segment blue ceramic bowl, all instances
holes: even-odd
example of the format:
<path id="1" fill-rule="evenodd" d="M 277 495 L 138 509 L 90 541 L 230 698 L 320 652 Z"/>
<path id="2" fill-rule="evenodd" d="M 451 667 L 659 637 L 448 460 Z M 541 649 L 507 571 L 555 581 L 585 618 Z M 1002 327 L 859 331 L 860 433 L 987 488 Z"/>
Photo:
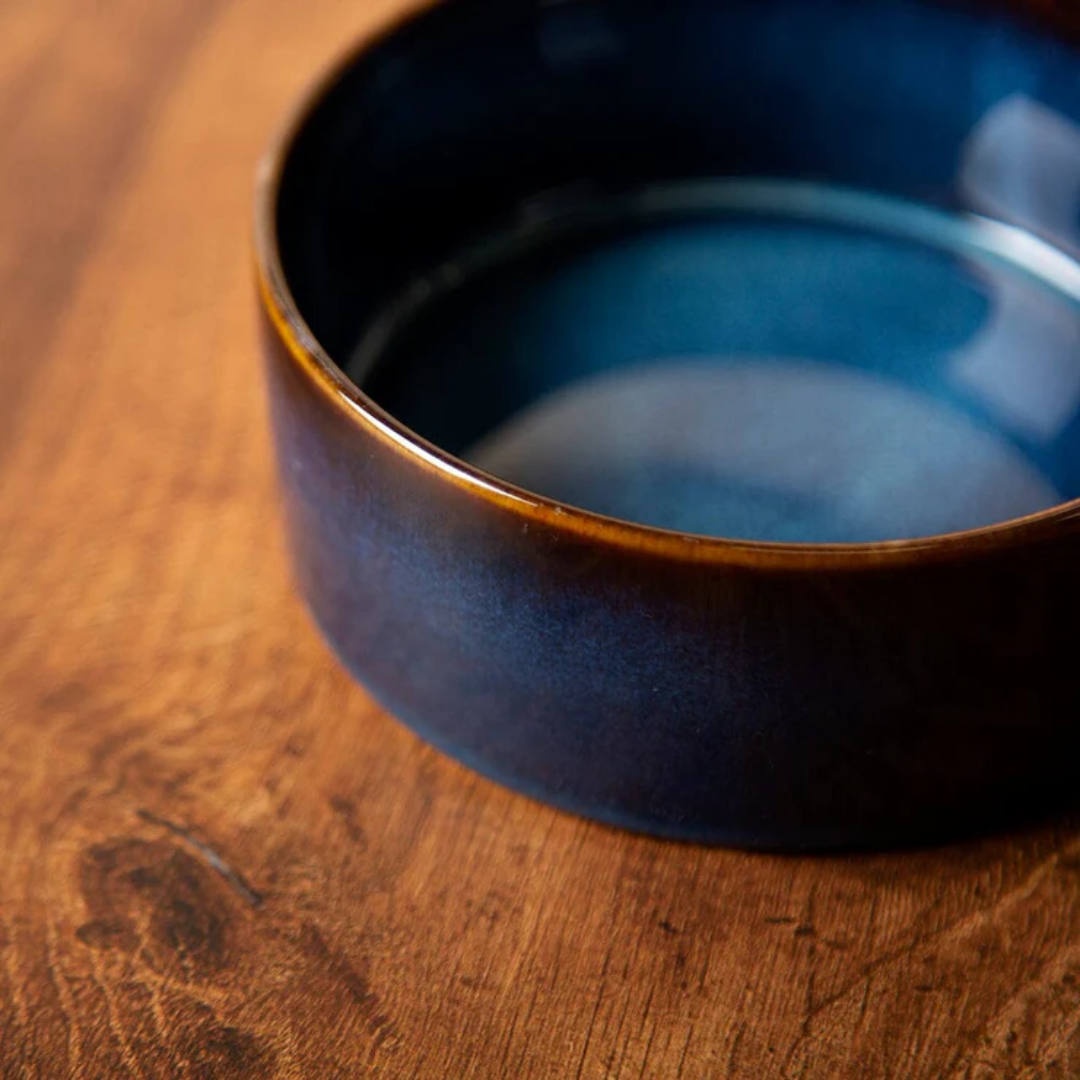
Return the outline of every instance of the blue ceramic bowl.
<path id="1" fill-rule="evenodd" d="M 1066 37 L 1005 8 L 902 0 L 562 0 L 447 0 L 354 51 L 306 100 L 265 163 L 258 196 L 257 247 L 272 414 L 299 587 L 337 655 L 387 709 L 452 756 L 519 790 L 600 820 L 664 835 L 787 849 L 931 840 L 1038 811 L 1070 794 L 1080 742 L 1080 689 L 1073 658 L 1080 580 L 1080 61 Z"/>

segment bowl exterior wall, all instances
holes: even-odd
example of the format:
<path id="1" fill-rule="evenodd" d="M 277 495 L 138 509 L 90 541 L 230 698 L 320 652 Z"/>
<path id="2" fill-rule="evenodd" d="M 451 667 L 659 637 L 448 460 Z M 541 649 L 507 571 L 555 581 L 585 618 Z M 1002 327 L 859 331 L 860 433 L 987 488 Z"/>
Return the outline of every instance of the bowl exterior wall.
<path id="1" fill-rule="evenodd" d="M 1080 742 L 1080 683 L 1074 658 L 1074 632 L 1080 604 L 1080 525 L 1070 519 L 1021 543 L 952 546 L 949 557 L 867 559 L 824 553 L 799 560 L 700 557 L 698 545 L 639 544 L 549 507 L 518 504 L 461 481 L 400 445 L 321 386 L 265 318 L 265 356 L 286 519 L 299 588 L 341 662 L 390 712 L 446 752 L 505 784 L 589 817 L 662 835 L 773 848 L 872 846 L 937 839 L 1030 813 L 1071 792 Z"/>

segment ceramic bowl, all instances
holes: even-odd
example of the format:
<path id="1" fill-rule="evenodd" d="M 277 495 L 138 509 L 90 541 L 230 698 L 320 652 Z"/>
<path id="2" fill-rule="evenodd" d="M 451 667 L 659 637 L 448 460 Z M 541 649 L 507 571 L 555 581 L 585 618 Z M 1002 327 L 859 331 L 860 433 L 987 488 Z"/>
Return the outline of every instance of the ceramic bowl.
<path id="1" fill-rule="evenodd" d="M 257 252 L 272 418 L 299 589 L 336 654 L 385 709 L 452 756 L 510 787 L 598 820 L 672 837 L 784 849 L 890 845 L 942 838 L 1038 812 L 1070 795 L 1080 741 L 1080 683 L 1074 657 L 1080 573 L 1080 62 L 1068 38 L 1012 8 L 898 0 L 562 0 L 452 0 L 409 17 L 351 52 L 304 100 L 262 166 L 257 201 Z"/>

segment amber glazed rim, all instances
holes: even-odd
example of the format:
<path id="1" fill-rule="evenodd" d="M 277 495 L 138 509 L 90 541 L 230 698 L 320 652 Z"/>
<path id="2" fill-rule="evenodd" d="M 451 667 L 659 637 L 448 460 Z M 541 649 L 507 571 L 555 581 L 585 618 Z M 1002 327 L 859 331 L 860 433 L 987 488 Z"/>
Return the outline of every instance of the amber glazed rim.
<path id="1" fill-rule="evenodd" d="M 297 373 L 356 425 L 379 439 L 391 450 L 470 495 L 521 517 L 521 521 L 616 547 L 695 564 L 794 570 L 887 567 L 967 558 L 975 554 L 1011 550 L 1059 535 L 1065 527 L 1080 524 L 1080 497 L 1039 512 L 972 529 L 914 538 L 841 544 L 754 541 L 680 532 L 623 520 L 565 504 L 521 488 L 460 459 L 418 435 L 377 404 L 351 380 L 318 341 L 303 316 L 289 286 L 282 263 L 277 224 L 277 211 L 282 177 L 301 131 L 329 92 L 368 49 L 447 0 L 424 0 L 359 38 L 323 70 L 301 94 L 272 139 L 259 164 L 256 178 L 254 232 L 256 275 L 261 302 Z M 1048 20 L 1038 19 L 1045 31 Z"/>

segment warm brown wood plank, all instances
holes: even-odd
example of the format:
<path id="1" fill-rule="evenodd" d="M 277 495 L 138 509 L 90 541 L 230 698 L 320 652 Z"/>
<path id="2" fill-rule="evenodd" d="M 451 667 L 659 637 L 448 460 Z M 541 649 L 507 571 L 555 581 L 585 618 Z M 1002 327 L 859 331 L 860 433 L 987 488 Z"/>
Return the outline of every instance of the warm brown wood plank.
<path id="1" fill-rule="evenodd" d="M 579 822 L 502 791 L 441 758 L 376 710 L 332 663 L 292 593 L 279 540 L 255 341 L 247 246 L 251 169 L 267 134 L 296 87 L 350 37 L 395 9 L 398 0 L 210 0 L 166 2 L 37 0 L 0 7 L 0 597 L 0 1071 L 6 1076 L 312 1076 L 475 1077 L 1080 1076 L 1080 834 L 1074 821 L 930 853 L 821 860 L 764 857 L 659 843 Z"/>

